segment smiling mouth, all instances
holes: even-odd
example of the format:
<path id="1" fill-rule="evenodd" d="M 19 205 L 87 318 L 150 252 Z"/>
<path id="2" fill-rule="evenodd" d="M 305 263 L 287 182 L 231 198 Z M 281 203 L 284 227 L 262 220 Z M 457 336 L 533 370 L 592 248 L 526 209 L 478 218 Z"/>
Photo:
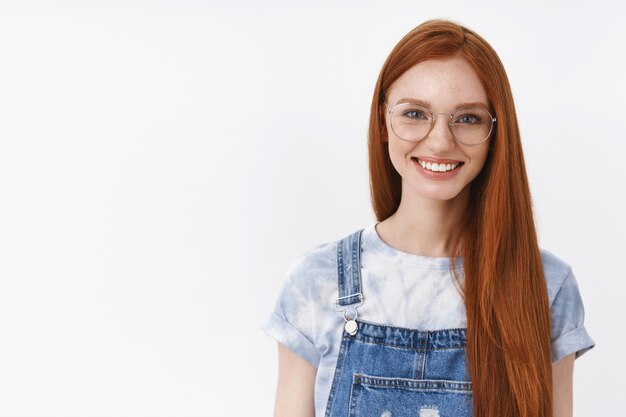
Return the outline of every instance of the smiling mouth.
<path id="1" fill-rule="evenodd" d="M 435 163 L 422 161 L 415 157 L 410 158 L 420 164 L 423 168 L 433 172 L 445 172 L 452 171 L 464 164 L 464 162 L 448 163 Z"/>

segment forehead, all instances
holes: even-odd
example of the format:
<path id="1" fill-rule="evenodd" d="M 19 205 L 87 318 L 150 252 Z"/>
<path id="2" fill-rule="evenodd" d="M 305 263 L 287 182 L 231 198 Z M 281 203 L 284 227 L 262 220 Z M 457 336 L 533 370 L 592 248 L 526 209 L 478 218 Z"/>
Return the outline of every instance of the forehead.
<path id="1" fill-rule="evenodd" d="M 477 74 L 466 60 L 458 56 L 441 59 L 434 59 L 421 62 L 409 69 L 392 84 L 388 94 L 388 101 L 390 105 L 394 105 L 399 101 L 405 99 L 414 99 L 429 103 L 432 111 L 448 111 L 461 103 L 478 102 L 488 106 L 488 97 Z"/>

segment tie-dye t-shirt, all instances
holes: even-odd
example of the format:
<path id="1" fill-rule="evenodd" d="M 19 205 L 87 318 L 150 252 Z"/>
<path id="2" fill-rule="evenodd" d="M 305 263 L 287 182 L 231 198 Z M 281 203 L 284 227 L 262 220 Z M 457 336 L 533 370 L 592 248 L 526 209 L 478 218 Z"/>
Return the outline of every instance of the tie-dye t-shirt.
<path id="1" fill-rule="evenodd" d="M 381 239 L 373 224 L 364 229 L 362 236 L 361 273 L 364 304 L 358 308 L 358 317 L 369 322 L 398 327 L 422 330 L 436 330 L 466 327 L 466 313 L 460 291 L 449 270 L 451 259 L 415 255 L 395 249 Z M 291 265 L 286 274 L 282 289 L 273 312 L 262 327 L 266 333 L 318 368 L 315 387 L 315 407 L 317 416 L 324 415 L 339 351 L 344 322 L 342 313 L 336 310 L 334 303 L 338 296 L 337 281 L 337 240 L 317 245 L 305 253 Z M 553 363 L 575 351 L 577 358 L 595 345 L 584 327 L 584 310 L 577 283 L 570 266 L 543 248 L 541 254 L 551 308 L 551 350 Z M 458 279 L 463 280 L 462 266 L 456 269 Z"/>

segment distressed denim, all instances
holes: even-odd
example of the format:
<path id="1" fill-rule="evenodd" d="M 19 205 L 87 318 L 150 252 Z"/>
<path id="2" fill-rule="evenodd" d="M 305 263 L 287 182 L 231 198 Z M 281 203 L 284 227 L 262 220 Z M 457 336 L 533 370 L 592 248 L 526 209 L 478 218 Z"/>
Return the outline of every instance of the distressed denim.
<path id="1" fill-rule="evenodd" d="M 339 358 L 328 404 L 327 416 L 387 416 L 392 417 L 437 416 L 472 417 L 472 399 L 471 384 L 466 366 L 464 329 L 452 329 L 429 332 L 382 326 L 360 321 L 358 333 L 353 337 L 344 332 Z"/>

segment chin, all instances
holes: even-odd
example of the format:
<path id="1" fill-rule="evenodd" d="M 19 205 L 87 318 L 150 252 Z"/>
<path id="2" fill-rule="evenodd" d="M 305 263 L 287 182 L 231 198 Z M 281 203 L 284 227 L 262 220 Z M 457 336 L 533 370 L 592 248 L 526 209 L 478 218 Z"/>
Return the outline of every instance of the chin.
<path id="1" fill-rule="evenodd" d="M 425 198 L 436 201 L 448 201 L 452 200 L 457 197 L 460 193 L 431 193 L 428 195 L 424 195 Z"/>
<path id="2" fill-rule="evenodd" d="M 447 187 L 435 186 L 433 187 L 417 187 L 413 188 L 414 192 L 427 199 L 437 201 L 449 201 L 454 199 L 458 197 L 465 190 L 469 187 L 460 188 L 456 187 Z"/>

